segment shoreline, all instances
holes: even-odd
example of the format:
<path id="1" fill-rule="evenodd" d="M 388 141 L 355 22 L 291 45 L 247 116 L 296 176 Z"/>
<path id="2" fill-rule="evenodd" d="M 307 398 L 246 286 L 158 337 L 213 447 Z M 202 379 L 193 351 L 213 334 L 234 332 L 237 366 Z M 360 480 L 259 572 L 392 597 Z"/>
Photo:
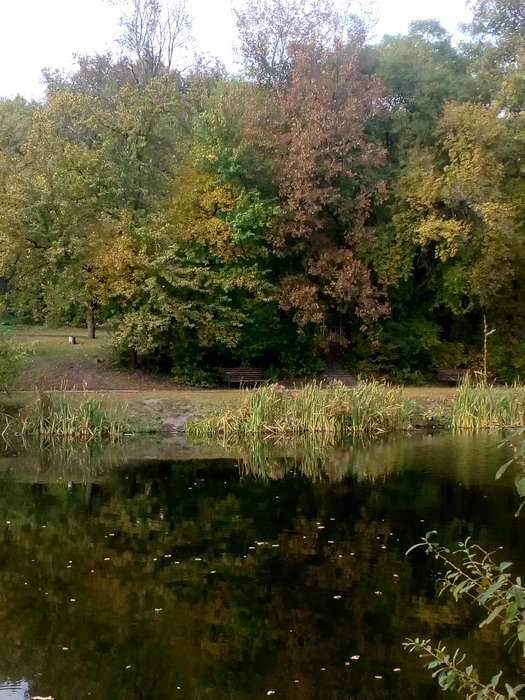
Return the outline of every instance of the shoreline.
<path id="1" fill-rule="evenodd" d="M 122 407 L 129 415 L 130 422 L 138 429 L 132 434 L 184 434 L 186 424 L 192 420 L 209 416 L 218 411 L 236 408 L 246 395 L 246 390 L 217 388 L 207 389 L 187 387 L 179 389 L 125 389 L 66 390 L 54 389 L 41 392 L 37 390 L 16 390 L 4 396 L 2 402 L 5 411 L 13 414 L 30 405 L 42 393 L 54 396 L 62 396 L 74 403 L 83 397 L 92 397 L 113 408 Z M 456 387 L 402 387 L 403 394 L 409 399 L 414 399 L 416 406 L 415 419 L 413 429 L 435 429 L 443 426 L 435 419 L 452 401 Z"/>

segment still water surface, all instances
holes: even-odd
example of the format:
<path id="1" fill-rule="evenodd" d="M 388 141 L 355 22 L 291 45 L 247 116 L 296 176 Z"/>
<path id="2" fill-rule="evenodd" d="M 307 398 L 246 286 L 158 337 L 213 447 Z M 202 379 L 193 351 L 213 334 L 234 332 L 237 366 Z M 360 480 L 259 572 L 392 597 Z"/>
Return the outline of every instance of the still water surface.
<path id="1" fill-rule="evenodd" d="M 439 568 L 422 555 L 405 556 L 406 549 L 428 530 L 438 529 L 442 541 L 453 544 L 469 535 L 525 571 L 524 522 L 513 517 L 518 502 L 511 481 L 494 483 L 494 472 L 506 455 L 494 447 L 497 437 L 435 435 L 393 439 L 377 444 L 327 450 L 310 443 L 290 457 L 287 449 L 264 446 L 233 450 L 141 441 L 110 448 L 93 447 L 72 450 L 13 448 L 0 458 L 0 700 L 20 700 L 36 696 L 65 700 L 170 700 L 174 698 L 241 700 L 269 697 L 309 700 L 421 700 L 441 697 L 415 657 L 407 656 L 400 646 L 406 636 L 424 635 L 463 646 L 489 677 L 508 662 L 494 629 L 477 629 L 478 616 L 466 606 L 436 596 L 435 581 Z"/>

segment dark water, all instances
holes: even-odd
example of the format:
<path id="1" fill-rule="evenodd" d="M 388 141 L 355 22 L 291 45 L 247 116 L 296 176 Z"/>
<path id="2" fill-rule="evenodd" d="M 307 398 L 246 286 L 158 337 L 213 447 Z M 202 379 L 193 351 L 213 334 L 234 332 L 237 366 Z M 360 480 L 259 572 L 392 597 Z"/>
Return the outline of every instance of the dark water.
<path id="1" fill-rule="evenodd" d="M 58 700 L 169 700 L 173 698 L 250 700 L 269 696 L 307 700 L 431 699 L 441 697 L 416 658 L 404 653 L 400 645 L 407 635 L 423 635 L 461 645 L 488 677 L 509 663 L 494 628 L 477 629 L 478 616 L 465 605 L 435 596 L 436 565 L 420 554 L 405 558 L 405 552 L 426 530 L 438 529 L 442 541 L 453 544 L 469 535 L 525 570 L 524 522 L 513 517 L 518 502 L 511 481 L 494 483 L 494 470 L 505 458 L 494 437 L 436 435 L 391 440 L 371 446 L 324 450 L 318 445 L 307 445 L 294 457 L 282 457 L 288 450 L 263 446 L 234 451 L 232 459 L 219 449 L 199 447 L 194 457 L 185 445 L 136 442 L 104 450 L 98 447 L 38 451 L 16 448 L 0 459 L 0 700 L 50 696 Z"/>

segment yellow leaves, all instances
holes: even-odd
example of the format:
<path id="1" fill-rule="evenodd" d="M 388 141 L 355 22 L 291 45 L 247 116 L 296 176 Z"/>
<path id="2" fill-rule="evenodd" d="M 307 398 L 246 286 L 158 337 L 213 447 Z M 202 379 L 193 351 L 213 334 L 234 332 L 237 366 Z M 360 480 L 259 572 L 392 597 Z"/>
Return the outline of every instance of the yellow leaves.
<path id="1" fill-rule="evenodd" d="M 168 215 L 170 226 L 175 236 L 179 240 L 207 245 L 224 261 L 230 260 L 235 257 L 235 251 L 231 243 L 231 233 L 223 215 L 232 210 L 236 202 L 237 194 L 232 185 L 223 185 L 216 183 L 212 175 L 196 169 L 190 162 L 186 162 L 179 170 L 176 182 L 176 194 L 171 204 Z"/>
<path id="2" fill-rule="evenodd" d="M 421 147 L 415 147 L 410 154 L 397 188 L 399 196 L 409 201 L 412 207 L 419 209 L 431 206 L 440 199 L 442 185 L 438 171 L 435 165 L 433 153 L 429 149 Z"/>
<path id="3" fill-rule="evenodd" d="M 126 212 L 120 220 L 115 221 L 102 217 L 91 222 L 86 228 L 86 249 L 85 254 L 86 262 L 92 270 L 90 288 L 90 293 L 101 302 L 105 303 L 115 296 L 129 296 L 136 288 L 137 282 L 135 268 L 136 255 L 132 240 L 125 232 Z"/>
<path id="4" fill-rule="evenodd" d="M 471 231 L 471 226 L 467 223 L 463 221 L 454 219 L 444 219 L 432 214 L 420 221 L 415 231 L 415 239 L 418 244 L 424 246 L 431 242 L 436 242 L 435 253 L 436 258 L 444 261 L 455 256 L 461 248 L 468 241 Z"/>
<path id="5" fill-rule="evenodd" d="M 495 141 L 502 133 L 504 126 L 495 109 L 474 103 L 451 103 L 446 103 L 441 121 L 441 126 L 445 134 L 444 143 L 453 155 L 466 148 L 479 147 L 492 147 Z"/>

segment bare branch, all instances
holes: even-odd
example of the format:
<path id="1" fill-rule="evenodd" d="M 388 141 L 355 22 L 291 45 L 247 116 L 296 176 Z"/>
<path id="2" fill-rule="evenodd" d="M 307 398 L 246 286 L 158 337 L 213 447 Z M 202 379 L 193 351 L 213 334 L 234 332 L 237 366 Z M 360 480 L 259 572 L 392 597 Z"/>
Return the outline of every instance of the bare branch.
<path id="1" fill-rule="evenodd" d="M 131 0 L 131 6 L 129 14 L 122 19 L 121 24 L 123 31 L 120 44 L 133 62 L 132 69 L 134 76 L 141 82 L 147 83 L 164 71 L 170 71 L 174 69 L 177 51 L 187 46 L 190 39 L 191 22 L 188 10 L 187 0 L 174 0 L 168 7 L 158 0 Z"/>

